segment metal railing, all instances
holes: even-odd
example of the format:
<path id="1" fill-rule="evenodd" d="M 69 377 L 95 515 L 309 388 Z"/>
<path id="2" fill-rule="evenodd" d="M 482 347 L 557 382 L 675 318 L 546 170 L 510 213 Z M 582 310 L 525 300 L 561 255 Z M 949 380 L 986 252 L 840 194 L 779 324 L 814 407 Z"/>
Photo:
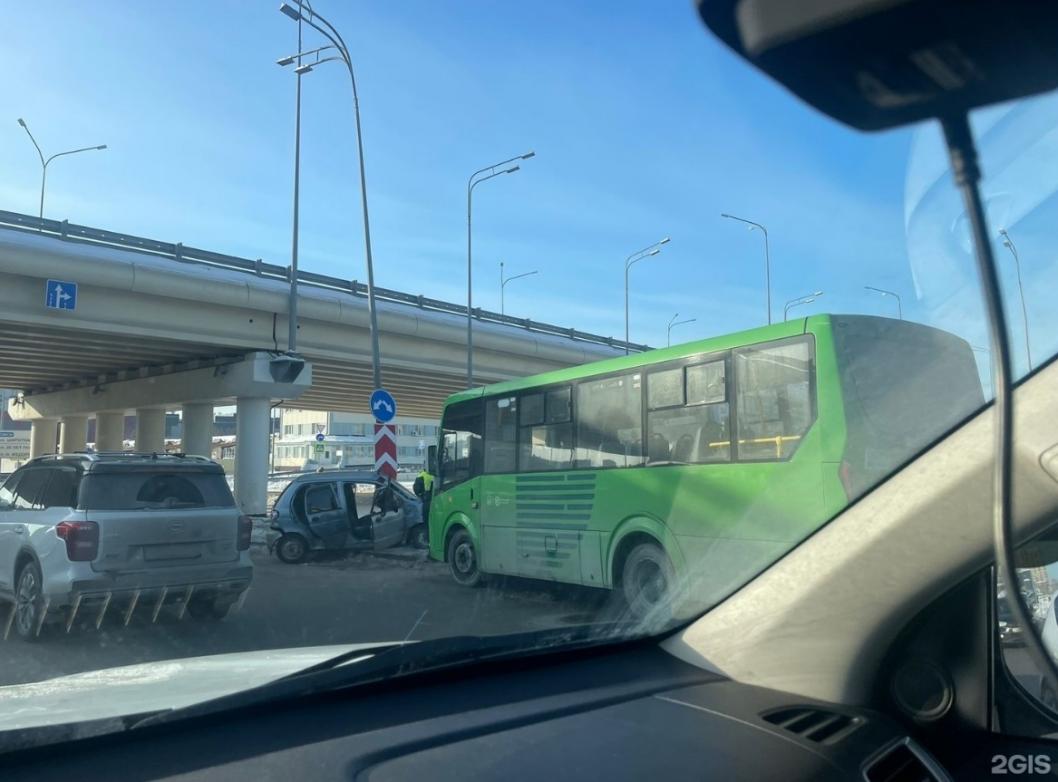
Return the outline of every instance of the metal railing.
<path id="1" fill-rule="evenodd" d="M 262 278 L 289 282 L 290 268 L 260 260 L 252 260 L 201 249 L 178 243 L 170 243 L 55 220 L 0 210 L 0 228 L 46 235 L 68 241 L 136 251 L 181 263 L 198 264 L 243 272 Z M 514 317 L 474 307 L 472 315 L 477 321 L 494 323 L 516 328 L 624 350 L 626 346 L 625 341 L 530 319 Z M 376 286 L 375 298 L 427 310 L 466 316 L 467 306 L 419 295 L 415 295 Z M 367 285 L 361 282 L 306 271 L 298 269 L 298 284 L 348 293 L 367 298 Z M 640 352 L 650 349 L 648 345 L 628 342 L 629 350 Z"/>

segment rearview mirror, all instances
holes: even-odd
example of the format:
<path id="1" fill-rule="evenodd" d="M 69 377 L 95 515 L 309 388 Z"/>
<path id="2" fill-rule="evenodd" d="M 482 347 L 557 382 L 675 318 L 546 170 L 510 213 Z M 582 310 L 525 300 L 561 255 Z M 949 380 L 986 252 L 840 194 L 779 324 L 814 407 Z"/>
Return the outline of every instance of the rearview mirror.
<path id="1" fill-rule="evenodd" d="M 1001 2 L 967 2 L 963 0 L 814 0 L 810 3 L 785 0 L 699 0 L 699 13 L 709 29 L 729 47 L 817 109 L 842 122 L 862 130 L 880 130 L 930 118 L 959 116 L 976 107 L 1047 91 L 1058 85 L 1058 5 L 1037 0 L 1005 0 Z"/>
<path id="2" fill-rule="evenodd" d="M 437 474 L 437 445 L 430 445 L 427 450 L 427 470 L 431 475 L 436 476 Z"/>

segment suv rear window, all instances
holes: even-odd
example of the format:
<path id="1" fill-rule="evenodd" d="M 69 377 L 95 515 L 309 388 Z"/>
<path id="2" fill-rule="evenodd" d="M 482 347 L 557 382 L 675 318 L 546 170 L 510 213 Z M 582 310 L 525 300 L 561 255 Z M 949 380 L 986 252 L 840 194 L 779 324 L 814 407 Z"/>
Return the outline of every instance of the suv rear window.
<path id="1" fill-rule="evenodd" d="M 137 471 L 125 473 L 88 473 L 83 481 L 79 506 L 88 510 L 176 509 L 235 506 L 234 499 L 223 475 L 218 473 L 198 473 L 190 471 Z"/>

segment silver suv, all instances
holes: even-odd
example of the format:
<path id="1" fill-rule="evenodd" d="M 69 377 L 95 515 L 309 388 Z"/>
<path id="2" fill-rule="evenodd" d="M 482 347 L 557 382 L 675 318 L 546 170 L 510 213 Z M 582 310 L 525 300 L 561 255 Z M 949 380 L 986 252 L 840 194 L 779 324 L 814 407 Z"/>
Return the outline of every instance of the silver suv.
<path id="1" fill-rule="evenodd" d="M 45 456 L 32 460 L 10 475 L 0 487 L 0 597 L 12 601 L 9 613 L 0 608 L 0 633 L 5 639 L 13 629 L 24 640 L 38 637 L 47 620 L 61 620 L 68 631 L 79 613 L 90 612 L 98 627 L 108 611 L 121 611 L 126 625 L 138 608 L 155 620 L 166 601 L 178 604 L 181 618 L 185 612 L 198 619 L 222 619 L 251 584 L 253 568 L 248 552 L 253 522 L 238 510 L 221 466 L 203 457 L 156 454 L 115 453 Z"/>

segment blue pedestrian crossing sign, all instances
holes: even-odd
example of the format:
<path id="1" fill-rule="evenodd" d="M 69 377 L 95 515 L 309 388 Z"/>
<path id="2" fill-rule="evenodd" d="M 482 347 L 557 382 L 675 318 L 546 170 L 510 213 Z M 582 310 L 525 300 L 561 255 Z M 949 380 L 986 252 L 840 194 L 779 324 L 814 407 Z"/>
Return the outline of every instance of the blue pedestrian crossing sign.
<path id="1" fill-rule="evenodd" d="M 72 311 L 76 309 L 77 283 L 48 279 L 46 283 L 46 292 L 45 303 L 47 308 Z"/>
<path id="2" fill-rule="evenodd" d="M 371 411 L 377 421 L 381 423 L 386 423 L 395 418 L 397 407 L 395 400 L 391 394 L 385 389 L 376 389 L 372 394 L 370 398 L 370 405 Z"/>

